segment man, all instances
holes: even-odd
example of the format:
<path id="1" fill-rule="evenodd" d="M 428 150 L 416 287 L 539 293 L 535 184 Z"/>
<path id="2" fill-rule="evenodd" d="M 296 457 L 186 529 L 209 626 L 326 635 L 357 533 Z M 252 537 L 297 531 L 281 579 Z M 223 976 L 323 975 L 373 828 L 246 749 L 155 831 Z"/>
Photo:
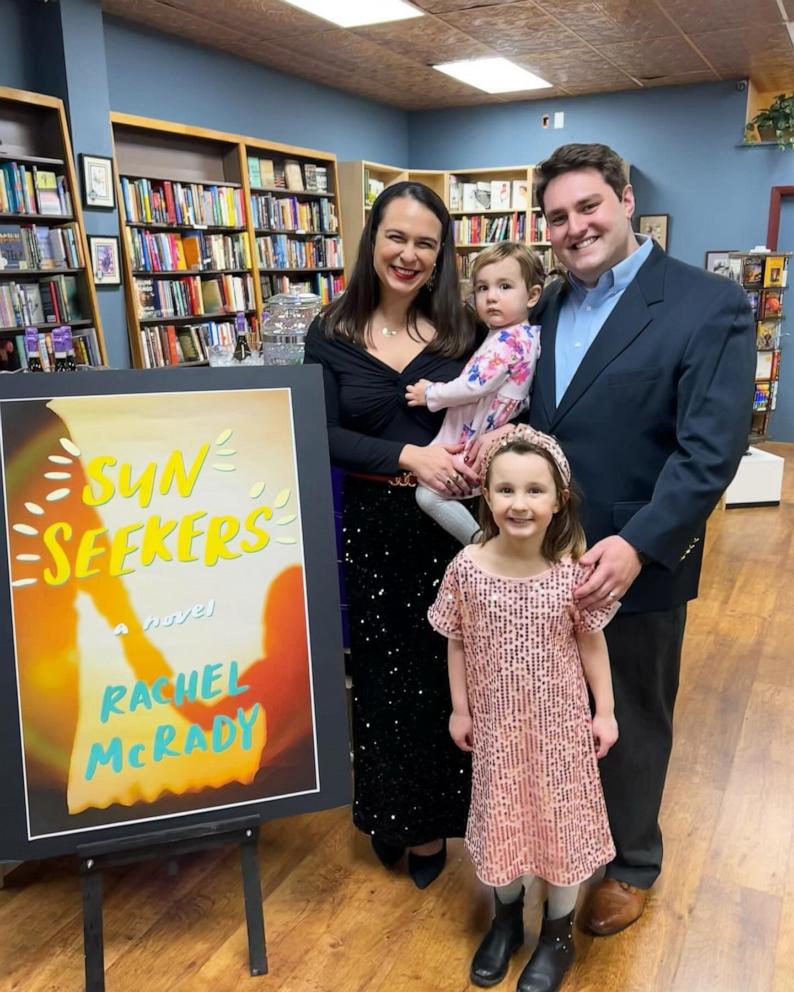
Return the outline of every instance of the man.
<path id="1" fill-rule="evenodd" d="M 648 890 L 660 872 L 663 852 L 658 816 L 672 741 L 672 726 L 687 602 L 697 595 L 706 519 L 736 472 L 749 432 L 755 372 L 755 339 L 752 313 L 739 285 L 668 257 L 652 240 L 631 231 L 634 199 L 618 154 L 602 144 L 573 144 L 560 147 L 536 169 L 536 196 L 548 223 L 550 243 L 569 275 L 548 288 L 534 317 L 542 322 L 541 351 L 529 416 L 530 425 L 558 437 L 583 495 L 583 518 L 590 548 L 582 562 L 595 566 L 591 577 L 576 592 L 579 608 L 603 606 L 618 598 L 623 606 L 606 630 L 612 667 L 620 740 L 600 766 L 617 855 L 592 899 L 588 926 L 600 936 L 624 930 L 642 914 Z"/>

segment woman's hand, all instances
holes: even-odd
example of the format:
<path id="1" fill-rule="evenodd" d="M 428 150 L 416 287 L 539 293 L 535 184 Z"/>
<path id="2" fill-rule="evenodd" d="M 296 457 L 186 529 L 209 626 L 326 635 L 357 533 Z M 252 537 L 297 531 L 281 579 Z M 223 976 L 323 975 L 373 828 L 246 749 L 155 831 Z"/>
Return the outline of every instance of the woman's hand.
<path id="1" fill-rule="evenodd" d="M 453 711 L 450 717 L 449 724 L 449 732 L 455 744 L 463 751 L 470 752 L 473 750 L 473 723 L 471 715 L 468 713 Z"/>
<path id="2" fill-rule="evenodd" d="M 596 754 L 597 760 L 605 757 L 609 750 L 616 742 L 619 736 L 618 727 L 614 714 L 606 715 L 600 715 L 596 713 L 592 721 L 592 730 L 594 741 L 596 748 Z"/>
<path id="3" fill-rule="evenodd" d="M 461 453 L 465 445 L 444 445 L 434 444 L 426 446 L 409 445 L 403 448 L 399 461 L 400 467 L 412 472 L 423 485 L 442 495 L 455 496 L 466 496 L 478 482 L 477 475 L 465 466 L 457 467 L 451 456 Z"/>

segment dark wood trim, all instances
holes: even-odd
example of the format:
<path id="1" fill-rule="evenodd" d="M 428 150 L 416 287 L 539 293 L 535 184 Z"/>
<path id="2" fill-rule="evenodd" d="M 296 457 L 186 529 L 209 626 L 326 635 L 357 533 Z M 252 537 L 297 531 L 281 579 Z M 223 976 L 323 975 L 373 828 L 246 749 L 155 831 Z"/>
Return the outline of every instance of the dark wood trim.
<path id="1" fill-rule="evenodd" d="M 773 251 L 777 251 L 780 221 L 781 201 L 783 197 L 794 196 L 794 186 L 775 186 L 771 187 L 768 227 L 766 243 L 766 247 Z"/>

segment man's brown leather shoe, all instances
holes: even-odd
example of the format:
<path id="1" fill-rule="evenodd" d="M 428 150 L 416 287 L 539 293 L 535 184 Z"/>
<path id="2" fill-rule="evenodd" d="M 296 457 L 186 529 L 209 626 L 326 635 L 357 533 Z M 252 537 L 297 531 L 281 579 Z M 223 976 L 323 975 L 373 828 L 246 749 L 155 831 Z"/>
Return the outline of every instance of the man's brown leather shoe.
<path id="1" fill-rule="evenodd" d="M 618 933 L 632 924 L 642 915 L 649 890 L 639 889 L 629 884 L 612 878 L 604 878 L 596 889 L 591 900 L 588 923 L 589 930 L 596 935 L 604 936 Z"/>

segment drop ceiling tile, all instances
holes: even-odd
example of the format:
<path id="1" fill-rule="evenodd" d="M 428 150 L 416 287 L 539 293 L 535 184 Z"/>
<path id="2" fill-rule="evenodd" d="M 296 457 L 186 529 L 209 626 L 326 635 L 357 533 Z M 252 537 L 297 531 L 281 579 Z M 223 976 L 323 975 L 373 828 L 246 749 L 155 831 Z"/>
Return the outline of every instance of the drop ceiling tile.
<path id="1" fill-rule="evenodd" d="M 196 16 L 202 16 L 210 22 L 232 25 L 260 37 L 284 37 L 305 32 L 315 32 L 336 28 L 330 21 L 308 14 L 280 0 L 210 0 L 165 0 L 164 5 L 181 8 Z"/>
<path id="2" fill-rule="evenodd" d="M 503 55 L 532 51 L 542 51 L 552 47 L 564 46 L 569 47 L 576 42 L 575 36 L 567 29 L 542 12 L 534 2 L 519 2 L 510 4 L 493 5 L 470 10 L 442 14 L 443 19 L 478 40 L 489 45 Z"/>
<path id="3" fill-rule="evenodd" d="M 547 81 L 567 88 L 571 84 L 581 85 L 592 81 L 596 83 L 633 85 L 633 81 L 625 72 L 613 65 L 596 51 L 586 46 L 572 49 L 559 49 L 542 53 L 533 53 L 515 57 L 516 63 L 540 76 Z"/>
<path id="4" fill-rule="evenodd" d="M 355 34 L 423 64 L 431 64 L 462 59 L 490 56 L 496 54 L 490 47 L 472 38 L 455 27 L 435 17 L 427 17 L 388 24 L 376 25 L 355 29 Z"/>
<path id="5" fill-rule="evenodd" d="M 720 72 L 747 74 L 754 64 L 784 63 L 790 62 L 794 68 L 794 48 L 787 32 L 783 27 L 771 29 L 760 24 L 746 27 L 712 31 L 705 33 L 696 33 L 691 36 L 694 44 Z"/>
<path id="6" fill-rule="evenodd" d="M 772 25 L 781 23 L 783 19 L 778 6 L 775 0 L 659 0 L 660 7 L 669 14 L 682 31 L 689 33 L 708 32 L 718 27 L 722 28 L 741 27 L 762 24 Z M 794 7 L 790 0 L 786 0 L 790 12 L 794 17 Z"/>
<path id="7" fill-rule="evenodd" d="M 612 62 L 631 75 L 641 80 L 645 77 L 654 77 L 700 71 L 709 67 L 704 61 L 680 35 L 652 39 L 646 42 L 628 42 L 600 45 L 598 50 Z"/>
<path id="8" fill-rule="evenodd" d="M 416 6 L 430 13 L 442 13 L 475 9 L 493 5 L 505 6 L 506 0 L 409 0 Z"/>
<path id="9" fill-rule="evenodd" d="M 537 6 L 550 16 L 561 22 L 582 40 L 594 45 L 627 41 L 643 40 L 673 33 L 670 22 L 654 0 L 535 0 Z"/>

